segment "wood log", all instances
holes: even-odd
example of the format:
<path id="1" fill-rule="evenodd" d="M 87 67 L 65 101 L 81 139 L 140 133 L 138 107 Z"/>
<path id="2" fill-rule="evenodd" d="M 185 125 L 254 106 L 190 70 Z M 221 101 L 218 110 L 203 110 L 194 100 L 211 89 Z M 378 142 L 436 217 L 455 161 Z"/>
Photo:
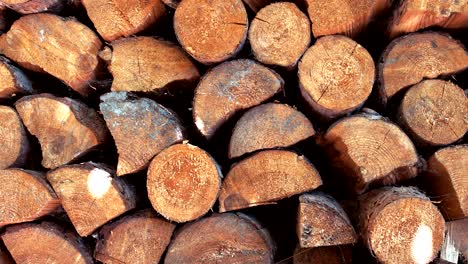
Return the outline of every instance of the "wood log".
<path id="1" fill-rule="evenodd" d="M 154 209 L 166 218 L 179 223 L 194 220 L 206 214 L 212 207 L 216 201 L 220 190 L 222 174 L 218 166 L 213 158 L 208 153 L 197 147 L 189 144 L 177 144 L 164 150 L 153 159 L 148 169 L 147 182 L 148 197 Z"/>
<path id="2" fill-rule="evenodd" d="M 19 169 L 7 169 L 5 170 L 0 170 L 0 186 L 2 186 L 2 190 L 0 193 L 0 226 L 31 221 L 35 220 L 56 210 L 60 206 L 60 201 L 41 173 L 37 172 Z"/>
<path id="3" fill-rule="evenodd" d="M 94 80 L 98 65 L 97 53 L 101 47 L 101 42 L 94 32 L 79 22 L 74 19 L 68 18 L 64 18 L 51 14 L 35 14 L 22 17 L 14 22 L 12 26 L 8 32 L 0 36 L 0 53 L 5 55 L 23 67 L 30 70 L 47 73 L 59 79 L 76 91 L 82 95 L 87 95 L 92 90 L 89 85 L 90 81 Z"/>
<path id="4" fill-rule="evenodd" d="M 309 18 L 303 13 L 299 9 L 294 3 L 282 2 L 271 4 L 261 9 L 256 15 L 250 26 L 248 38 L 255 58 L 260 62 L 266 64 L 284 67 L 291 70 L 295 67 L 299 59 L 304 53 L 308 47 L 311 40 L 311 32 Z"/>
<path id="5" fill-rule="evenodd" d="M 134 37 L 116 41 L 112 43 L 113 50 L 111 63 L 109 69 L 114 78 L 112 85 L 112 91 L 139 91 L 143 92 L 158 91 L 171 85 L 178 85 L 183 84 L 190 85 L 196 83 L 199 78 L 199 73 L 197 69 L 186 54 L 178 47 L 172 43 L 148 37 Z"/>
<path id="6" fill-rule="evenodd" d="M 268 149 L 279 147 L 287 147 L 313 136 L 315 133 L 313 126 L 306 116 L 297 110 L 285 104 L 270 103 L 258 106 L 249 110 L 240 118 L 235 127 L 232 134 L 229 146 L 229 158 L 234 158 L 257 150 Z"/>
<path id="7" fill-rule="evenodd" d="M 259 225 L 256 221 L 241 214 L 225 213 L 227 214 L 216 214 L 210 217 L 201 219 L 195 222 L 184 225 L 175 236 L 168 249 L 164 263 L 168 264 L 183 263 L 223 263 L 227 264 L 242 263 L 273 263 L 274 247 L 273 242 L 267 231 Z"/>
<path id="8" fill-rule="evenodd" d="M 138 0 L 132 0 L 128 1 L 122 0 L 115 0 L 111 1 L 103 0 L 81 0 L 89 17 L 93 23 L 96 29 L 103 39 L 109 42 L 121 37 L 128 37 L 152 26 L 165 15 L 165 9 L 163 3 L 159 0 L 152 0 L 148 1 Z"/>
<path id="9" fill-rule="evenodd" d="M 375 69 L 373 60 L 368 51 L 352 39 L 342 36 L 337 35 L 323 37 L 317 40 L 313 46 L 309 48 L 299 63 L 298 72 L 300 89 L 303 97 L 308 103 L 314 112 L 326 119 L 331 119 L 348 113 L 362 106 L 371 93 L 375 78 Z"/>
<path id="10" fill-rule="evenodd" d="M 441 201 L 437 205 L 447 219 L 456 219 L 463 218 L 468 216 L 468 197 L 467 182 L 468 160 L 468 145 L 461 145 L 444 148 L 434 153 L 428 160 L 428 166 L 427 171 L 423 176 L 425 190 L 436 200 Z"/>
<path id="11" fill-rule="evenodd" d="M 294 252 L 293 263 L 294 264 L 352 264 L 352 250 L 351 246 L 345 245 L 339 246 L 331 246 L 323 247 L 307 248 L 303 248 L 297 247 Z"/>
<path id="12" fill-rule="evenodd" d="M 447 145 L 459 140 L 464 136 L 468 129 L 468 122 L 465 120 L 468 115 L 468 99 L 462 89 L 456 85 L 450 82 L 439 80 L 426 80 L 411 87 L 405 95 L 399 109 L 399 122 L 412 136 L 414 140 L 422 145 L 434 146 Z"/>
<path id="13" fill-rule="evenodd" d="M 94 110 L 79 101 L 68 98 L 62 98 L 56 97 L 50 94 L 39 94 L 24 97 L 17 101 L 15 105 L 17 111 L 28 131 L 34 136 L 38 138 L 42 151 L 42 165 L 47 168 L 55 168 L 61 165 L 66 164 L 86 154 L 88 151 L 104 142 L 107 134 L 107 130 L 103 122 Z"/>
<path id="14" fill-rule="evenodd" d="M 383 104 L 386 104 L 393 96 L 403 93 L 411 86 L 425 79 L 433 79 L 442 76 L 451 75 L 464 70 L 468 68 L 468 53 L 461 43 L 442 33 L 430 32 L 424 33 L 414 33 L 395 39 L 389 44 L 384 52 L 378 65 L 379 84 L 379 93 Z"/>
<path id="15" fill-rule="evenodd" d="M 282 150 L 266 150 L 257 153 L 241 161 L 233 166 L 224 180 L 221 190 L 219 199 L 220 207 L 219 211 L 222 212 L 269 204 L 284 198 L 315 189 L 321 185 L 322 181 L 318 172 L 312 164 L 304 157 L 290 151 Z"/>
<path id="16" fill-rule="evenodd" d="M 162 0 L 163 3 L 173 9 L 176 9 L 179 4 L 182 1 L 180 0 Z"/>
<path id="17" fill-rule="evenodd" d="M 66 230 L 51 222 L 43 222 L 41 223 L 28 223 L 11 226 L 7 228 L 5 232 L 1 236 L 7 248 L 13 257 L 16 263 L 58 263 L 81 264 L 90 264 L 94 263 L 89 251 L 85 246 L 83 242 L 76 234 Z"/>
<path id="18" fill-rule="evenodd" d="M 247 36 L 248 22 L 247 14 L 244 6 L 241 0 L 214 0 L 210 1 L 204 0 L 184 0 L 178 5 L 174 15 L 174 30 L 178 40 L 184 49 L 196 60 L 204 64 L 211 64 L 224 61 L 234 56 L 242 48 Z"/>
<path id="19" fill-rule="evenodd" d="M 170 242 L 172 234 L 176 226 L 160 218 L 150 210 L 143 210 L 130 215 L 126 216 L 115 222 L 104 226 L 99 233 L 100 238 L 97 243 L 95 253 L 96 259 L 104 263 L 112 264 L 113 263 L 119 264 L 126 263 L 139 263 L 144 264 L 159 263 L 160 259 Z"/>
<path id="20" fill-rule="evenodd" d="M 180 142 L 184 140 L 184 129 L 178 117 L 175 113 L 150 99 L 135 97 L 125 92 L 112 92 L 101 96 L 101 100 L 100 109 L 114 140 L 118 150 L 119 156 L 117 168 L 117 176 L 120 176 L 140 171 L 147 167 L 153 157 L 164 149 L 175 143 Z"/>
<path id="21" fill-rule="evenodd" d="M 312 193 L 310 194 L 304 194 L 299 197 L 297 232 L 300 247 L 305 248 L 340 245 L 345 244 L 353 244 L 357 242 L 357 236 L 349 218 L 339 203 L 333 197 L 320 193 Z"/>
<path id="22" fill-rule="evenodd" d="M 28 94 L 33 92 L 33 90 L 31 82 L 25 74 L 18 68 L 12 65 L 10 61 L 4 57 L 0 56 L 0 98 L 9 98 L 18 94 Z"/>
<path id="23" fill-rule="evenodd" d="M 450 263 L 458 263 L 460 252 L 464 257 L 466 261 L 468 258 L 468 218 L 464 218 L 446 223 L 446 233 L 444 243 L 441 250 L 440 258 Z"/>
<path id="24" fill-rule="evenodd" d="M 136 206 L 136 200 L 134 192 L 130 186 L 125 183 L 122 179 L 113 177 L 114 173 L 111 169 L 99 164 L 90 162 L 73 165 L 66 165 L 58 168 L 47 173 L 47 178 L 60 199 L 63 207 L 79 235 L 82 236 L 87 236 L 93 233 L 99 227 L 116 217 L 132 209 Z"/>
<path id="25" fill-rule="evenodd" d="M 57 13 L 61 11 L 64 7 L 66 1 L 60 0 L 2 0 L 1 3 L 13 10 L 23 15 L 28 14 L 38 13 L 45 12 L 50 12 Z"/>
<path id="26" fill-rule="evenodd" d="M 13 108 L 6 106 L 0 106 L 0 138 L 2 139 L 0 145 L 0 169 L 3 169 L 11 167 L 23 166 L 26 162 L 28 153 L 30 149 L 29 141 L 26 132 L 18 114 Z"/>
<path id="27" fill-rule="evenodd" d="M 406 134 L 397 126 L 376 114 L 363 114 L 341 119 L 331 126 L 324 135 L 321 143 L 331 163 L 339 173 L 343 174 L 343 180 L 352 187 L 356 193 L 362 193 L 371 185 L 390 185 L 416 176 L 420 168 L 421 164 L 415 148 L 413 144 Z"/>
<path id="28" fill-rule="evenodd" d="M 209 139 L 213 137 L 216 131 L 229 119 L 237 112 L 258 105 L 272 97 L 280 91 L 283 87 L 284 81 L 277 73 L 251 60 L 237 60 L 227 62 L 215 67 L 203 76 L 196 89 L 193 104 L 193 116 L 195 124 L 202 135 Z"/>
<path id="29" fill-rule="evenodd" d="M 364 241 L 369 249 L 380 262 L 385 263 L 428 263 L 436 257 L 442 245 L 444 239 L 445 223 L 443 218 L 436 206 L 431 203 L 430 199 L 416 189 L 411 187 L 382 187 L 384 188 L 374 190 L 360 197 L 360 226 Z"/>
<path id="30" fill-rule="evenodd" d="M 394 12 L 391 22 L 390 22 L 388 32 L 391 38 L 407 33 L 414 32 L 427 27 L 436 26 L 451 29 L 468 28 L 468 2 L 464 1 L 447 1 L 431 0 L 427 1 L 417 0 L 405 0 L 400 2 Z"/>

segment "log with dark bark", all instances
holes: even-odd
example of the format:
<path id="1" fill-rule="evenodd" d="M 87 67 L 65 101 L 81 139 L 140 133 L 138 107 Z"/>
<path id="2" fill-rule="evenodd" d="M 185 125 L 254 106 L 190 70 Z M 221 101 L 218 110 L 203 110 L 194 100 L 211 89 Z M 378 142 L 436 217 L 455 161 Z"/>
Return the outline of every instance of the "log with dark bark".
<path id="1" fill-rule="evenodd" d="M 28 94 L 33 92 L 32 83 L 24 73 L 24 72 L 15 66 L 11 64 L 9 60 L 4 57 L 0 56 L 0 98 L 9 98 L 14 96 L 18 94 Z"/>
<path id="2" fill-rule="evenodd" d="M 0 105 L 0 139 L 1 137 L 0 146 L 0 169 L 3 169 L 11 167 L 20 167 L 26 164 L 30 147 L 30 143 L 24 127 L 18 114 L 13 108 Z"/>
<path id="3" fill-rule="evenodd" d="M 297 247 L 294 252 L 293 264 L 352 264 L 352 247 L 348 245 L 342 245 L 340 246 L 331 246 L 323 247 L 307 248 L 303 248 Z"/>
<path id="4" fill-rule="evenodd" d="M 57 13 L 61 11 L 66 5 L 66 1 L 62 0 L 2 0 L 0 4 L 4 4 L 7 7 L 19 13 L 24 14 L 29 14 L 45 12 L 52 12 Z"/>

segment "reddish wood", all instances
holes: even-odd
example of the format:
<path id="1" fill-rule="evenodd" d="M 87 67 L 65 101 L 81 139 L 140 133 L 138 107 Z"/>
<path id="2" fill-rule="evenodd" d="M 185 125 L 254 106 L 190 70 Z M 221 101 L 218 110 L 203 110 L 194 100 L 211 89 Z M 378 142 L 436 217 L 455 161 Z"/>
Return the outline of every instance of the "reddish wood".
<path id="1" fill-rule="evenodd" d="M 6 106 L 0 106 L 0 139 L 1 137 L 0 146 L 0 169 L 4 169 L 10 167 L 22 166 L 26 163 L 28 154 L 30 149 L 29 141 L 26 132 L 18 114 L 13 108 Z"/>
<path id="2" fill-rule="evenodd" d="M 352 264 L 352 247 L 347 245 L 342 245 L 340 246 L 331 246 L 323 247 L 307 248 L 303 248 L 297 247 L 294 252 L 293 264 Z"/>
<path id="3" fill-rule="evenodd" d="M 2 0 L 1 3 L 13 10 L 19 13 L 24 14 L 29 14 L 45 12 L 51 12 L 58 13 L 63 9 L 65 5 L 65 1 L 61 0 Z"/>
<path id="4" fill-rule="evenodd" d="M 32 93 L 33 91 L 32 85 L 30 81 L 26 75 L 18 68 L 12 65 L 10 61 L 4 57 L 0 57 L 0 98 L 9 98 L 18 94 L 25 94 Z"/>

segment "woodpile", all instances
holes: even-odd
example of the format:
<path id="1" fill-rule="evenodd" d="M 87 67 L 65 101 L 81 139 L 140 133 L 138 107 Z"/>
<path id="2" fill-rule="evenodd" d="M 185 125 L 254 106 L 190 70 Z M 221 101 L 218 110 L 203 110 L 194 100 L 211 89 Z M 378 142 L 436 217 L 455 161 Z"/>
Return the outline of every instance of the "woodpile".
<path id="1" fill-rule="evenodd" d="M 468 263 L 468 2 L 439 0 L 295 0 L 287 1 L 255 0 L 0 0 L 0 264 L 26 263 L 31 264 L 215 263 L 316 264 L 387 263 L 391 264 Z"/>

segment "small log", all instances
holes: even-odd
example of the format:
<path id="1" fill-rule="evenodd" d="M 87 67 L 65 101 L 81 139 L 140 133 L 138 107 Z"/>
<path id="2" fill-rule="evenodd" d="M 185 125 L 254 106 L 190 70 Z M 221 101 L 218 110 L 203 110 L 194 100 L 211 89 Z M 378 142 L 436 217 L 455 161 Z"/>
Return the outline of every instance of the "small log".
<path id="1" fill-rule="evenodd" d="M 18 94 L 28 94 L 33 92 L 32 84 L 26 75 L 18 68 L 12 65 L 9 60 L 4 57 L 0 56 L 0 98 L 9 98 Z"/>
<path id="2" fill-rule="evenodd" d="M 26 163 L 28 153 L 30 149 L 29 141 L 23 125 L 17 113 L 13 108 L 6 106 L 0 106 L 0 135 L 1 141 L 0 146 L 0 169 L 3 169 L 11 167 L 22 166 Z"/>
<path id="3" fill-rule="evenodd" d="M 428 263 L 436 257 L 442 245 L 444 239 L 445 223 L 443 218 L 436 206 L 431 203 L 430 199 L 416 189 L 411 187 L 382 187 L 384 188 L 374 190 L 362 196 L 360 200 L 360 222 L 361 232 L 365 243 L 369 249 L 381 263 Z"/>
<path id="4" fill-rule="evenodd" d="M 95 111 L 79 101 L 68 98 L 62 98 L 56 97 L 50 94 L 40 94 L 23 97 L 15 103 L 16 109 L 24 124 L 30 133 L 38 138 L 42 151 L 42 165 L 47 168 L 55 168 L 61 165 L 66 164 L 85 154 L 93 148 L 103 143 L 106 137 L 107 133 L 104 123 L 100 118 Z"/>
<path id="5" fill-rule="evenodd" d="M 45 12 L 50 12 L 57 13 L 61 11 L 64 7 L 66 1 L 60 0 L 1 0 L 2 4 L 15 11 L 23 15 L 28 14 L 38 13 Z"/>
<path id="6" fill-rule="evenodd" d="M 213 158 L 208 153 L 197 147 L 189 144 L 177 144 L 164 150 L 153 159 L 148 169 L 147 182 L 148 197 L 154 209 L 166 218 L 179 223 L 194 220 L 206 214 L 212 207 L 216 201 L 220 190 L 222 174 L 218 166 Z"/>
<path id="7" fill-rule="evenodd" d="M 163 3 L 173 9 L 176 9 L 179 4 L 182 1 L 180 0 L 162 0 Z"/>
<path id="8" fill-rule="evenodd" d="M 148 264 L 153 263 L 159 263 L 160 259 L 170 242 L 172 234 L 176 226 L 160 218 L 150 210 L 143 210 L 127 216 L 111 224 L 104 226 L 99 233 L 100 238 L 97 243 L 95 253 L 96 259 L 102 262 L 111 264 L 134 263 Z"/>
<path id="9" fill-rule="evenodd" d="M 24 16 L 14 22 L 11 28 L 7 33 L 0 36 L 0 52 L 10 58 L 21 66 L 27 69 L 39 72 L 45 72 L 59 79 L 79 93 L 85 96 L 92 90 L 89 85 L 89 82 L 95 79 L 98 63 L 97 53 L 101 47 L 101 42 L 94 32 L 79 22 L 74 19 L 68 18 L 64 18 L 51 14 L 33 14 L 35 15 Z"/>
<path id="10" fill-rule="evenodd" d="M 336 169 L 336 170 L 344 175 L 343 179 L 349 184 L 356 193 L 362 193 L 371 185 L 390 185 L 416 176 L 421 165 L 415 148 L 413 144 L 406 134 L 397 126 L 378 115 L 363 114 L 341 119 L 331 126 L 325 134 L 321 142 L 329 158 L 330 162 Z"/>
<path id="11" fill-rule="evenodd" d="M 61 201 L 63 207 L 79 235 L 82 236 L 88 236 L 105 223 L 135 207 L 136 200 L 133 191 L 122 179 L 113 177 L 114 172 L 109 168 L 90 162 L 73 165 L 68 165 L 60 167 L 47 173 L 47 179 L 51 184 Z"/>
<path id="12" fill-rule="evenodd" d="M 205 0 L 184 0 L 178 5 L 174 15 L 174 30 L 178 40 L 182 46 L 193 58 L 202 63 L 207 64 L 211 64 L 224 61 L 234 56 L 242 48 L 247 36 L 248 22 L 247 14 L 244 6 L 241 0 L 213 0 L 209 1 Z"/>
<path id="13" fill-rule="evenodd" d="M 272 240 L 267 231 L 259 225 L 256 221 L 241 214 L 225 213 L 227 214 L 216 214 L 210 217 L 201 219 L 195 222 L 184 225 L 178 232 L 169 247 L 164 262 L 166 264 L 187 263 L 185 264 L 206 263 L 223 263 L 227 264 L 242 263 L 273 263 L 274 247 Z"/>
<path id="14" fill-rule="evenodd" d="M 312 164 L 304 157 L 290 151 L 282 150 L 266 150 L 257 153 L 241 161 L 233 166 L 224 180 L 221 190 L 219 199 L 220 207 L 219 211 L 224 212 L 273 203 L 279 200 L 301 193 L 315 189 L 321 185 L 322 181 L 318 172 Z"/>
<path id="15" fill-rule="evenodd" d="M 451 75 L 462 71 L 468 68 L 468 53 L 461 43 L 442 33 L 430 32 L 424 33 L 414 33 L 396 39 L 389 44 L 384 52 L 378 65 L 379 84 L 379 93 L 383 104 L 386 104 L 392 97 L 405 91 L 411 86 L 425 79 L 433 79 L 442 76 Z"/>
<path id="16" fill-rule="evenodd" d="M 317 40 L 313 46 L 309 48 L 299 63 L 298 72 L 300 89 L 303 97 L 311 107 L 313 111 L 326 119 L 331 119 L 351 112 L 362 106 L 371 93 L 375 78 L 375 69 L 373 60 L 368 51 L 352 39 L 342 36 L 337 35 L 323 37 Z"/>
<path id="17" fill-rule="evenodd" d="M 139 0 L 132 0 L 128 1 L 124 0 L 115 0 L 111 1 L 105 0 L 81 0 L 89 17 L 93 23 L 96 29 L 103 39 L 109 42 L 121 37 L 128 37 L 152 26 L 160 20 L 165 15 L 165 9 L 163 3 L 159 0 L 151 0 L 147 1 Z"/>
<path id="18" fill-rule="evenodd" d="M 468 193 L 467 184 L 468 160 L 468 145 L 460 145 L 442 149 L 433 154 L 428 160 L 428 168 L 423 177 L 425 190 L 436 200 L 439 200 L 438 207 L 447 219 L 460 219 L 468 216 Z"/>
<path id="19" fill-rule="evenodd" d="M 261 9 L 256 15 L 249 29 L 249 41 L 255 58 L 260 62 L 266 64 L 284 67 L 288 69 L 294 69 L 299 59 L 307 49 L 311 40 L 311 32 L 309 18 L 303 13 L 299 9 L 294 3 L 282 2 L 278 2 L 267 6 Z"/>
<path id="20" fill-rule="evenodd" d="M 450 263 L 458 263 L 460 252 L 464 257 L 466 261 L 468 258 L 468 218 L 458 220 L 449 222 L 446 223 L 446 233 L 444 243 L 441 250 L 440 258 Z"/>
<path id="21" fill-rule="evenodd" d="M 463 90 L 453 83 L 440 80 L 426 80 L 411 87 L 405 95 L 399 110 L 399 123 L 413 136 L 414 140 L 422 145 L 434 146 L 447 145 L 459 140 L 464 136 L 468 129 L 468 123 L 466 119 L 468 115 L 468 100 Z"/>
<path id="22" fill-rule="evenodd" d="M 0 226 L 31 221 L 35 220 L 56 210 L 60 205 L 60 201 L 41 173 L 19 169 L 9 169 L 5 170 L 0 170 L 0 186 L 2 186 L 2 190 L 0 193 Z"/>
<path id="23" fill-rule="evenodd" d="M 294 250 L 293 264 L 352 264 L 352 247 L 347 245 L 342 245 L 340 246 L 329 246 L 325 247 L 305 248 L 296 247 L 295 252 Z"/>
<path id="24" fill-rule="evenodd" d="M 134 37 L 116 41 L 112 43 L 113 50 L 111 63 L 109 69 L 114 78 L 112 85 L 112 91 L 140 91 L 145 92 L 154 91 L 158 91 L 172 84 L 185 84 L 189 85 L 197 82 L 199 78 L 199 73 L 197 69 L 186 54 L 178 47 L 172 43 L 165 41 L 155 39 L 151 37 Z"/>
<path id="25" fill-rule="evenodd" d="M 117 176 L 120 176 L 140 171 L 147 167 L 153 157 L 164 149 L 175 143 L 181 142 L 184 138 L 184 129 L 177 115 L 168 109 L 152 100 L 145 98 L 137 98 L 125 92 L 112 92 L 101 96 L 101 100 L 100 109 L 114 140 L 118 150 L 119 158 L 117 168 Z"/>
<path id="26" fill-rule="evenodd" d="M 258 106 L 246 112 L 239 120 L 234 128 L 229 146 L 229 158 L 234 158 L 257 150 L 268 149 L 278 147 L 287 147 L 313 136 L 315 132 L 311 122 L 299 111 L 285 104 L 270 103 Z"/>
<path id="27" fill-rule="evenodd" d="M 16 225 L 8 227 L 5 232 L 1 236 L 7 248 L 13 257 L 16 263 L 51 263 L 90 264 L 94 263 L 89 250 L 85 246 L 81 239 L 76 234 L 66 230 L 51 222 L 45 222 L 41 223 L 29 223 Z"/>
<path id="28" fill-rule="evenodd" d="M 213 137 L 215 133 L 221 126 L 237 112 L 258 105 L 272 97 L 280 91 L 283 87 L 284 81 L 276 72 L 257 63 L 251 60 L 236 60 L 224 63 L 214 68 L 203 76 L 196 89 L 193 104 L 193 116 L 195 124 L 202 135 L 209 139 Z"/>
<path id="29" fill-rule="evenodd" d="M 256 13 L 261 9 L 270 4 L 274 2 L 273 0 L 243 0 L 244 4 L 250 8 L 254 13 Z"/>
<path id="30" fill-rule="evenodd" d="M 353 244 L 357 242 L 357 235 L 347 215 L 338 202 L 330 196 L 318 192 L 313 194 L 304 194 L 299 197 L 298 219 L 297 226 L 297 233 L 300 247 L 307 248 L 348 244 Z"/>

